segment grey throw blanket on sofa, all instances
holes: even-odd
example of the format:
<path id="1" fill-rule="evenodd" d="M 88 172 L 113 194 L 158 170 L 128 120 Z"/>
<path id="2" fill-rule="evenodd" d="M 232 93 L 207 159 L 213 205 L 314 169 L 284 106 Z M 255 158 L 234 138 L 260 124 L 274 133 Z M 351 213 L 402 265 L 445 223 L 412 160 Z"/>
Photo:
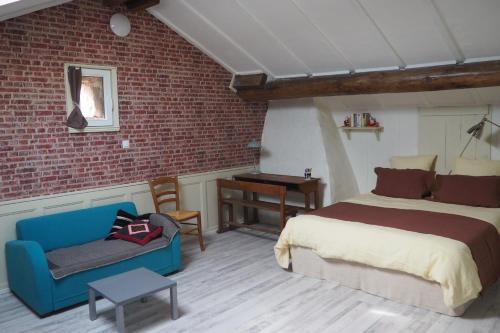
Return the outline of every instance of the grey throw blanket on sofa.
<path id="1" fill-rule="evenodd" d="M 103 239 L 83 244 L 70 247 L 57 249 L 46 253 L 49 269 L 54 279 L 59 279 L 80 272 L 108 265 L 132 258 L 143 254 L 167 247 L 180 228 L 179 223 L 167 215 L 161 214 L 151 214 L 150 219 L 150 223 L 156 226 L 163 228 L 163 235 L 142 246 L 134 243 L 118 239 L 107 241 Z"/>
<path id="2" fill-rule="evenodd" d="M 165 214 L 158 214 L 154 213 L 150 215 L 149 220 L 152 225 L 163 228 L 163 236 L 167 238 L 170 242 L 172 238 L 176 235 L 180 228 L 180 224 L 176 220 Z"/>

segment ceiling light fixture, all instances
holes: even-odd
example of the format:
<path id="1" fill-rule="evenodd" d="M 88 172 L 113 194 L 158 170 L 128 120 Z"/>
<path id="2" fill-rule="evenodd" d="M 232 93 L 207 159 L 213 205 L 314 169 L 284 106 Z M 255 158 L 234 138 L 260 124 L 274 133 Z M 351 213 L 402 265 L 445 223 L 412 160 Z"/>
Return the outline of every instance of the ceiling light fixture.
<path id="1" fill-rule="evenodd" d="M 112 15 L 110 21 L 110 27 L 113 33 L 118 36 L 121 37 L 125 37 L 130 33 L 131 29 L 131 25 L 129 19 L 124 15 L 119 13 L 115 13 L 117 14 Z"/>

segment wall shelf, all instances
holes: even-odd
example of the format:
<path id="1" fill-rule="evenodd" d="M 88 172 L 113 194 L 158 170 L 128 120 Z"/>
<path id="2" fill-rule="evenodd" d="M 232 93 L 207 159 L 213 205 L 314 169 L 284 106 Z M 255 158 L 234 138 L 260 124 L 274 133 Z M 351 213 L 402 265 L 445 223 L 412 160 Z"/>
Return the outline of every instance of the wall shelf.
<path id="1" fill-rule="evenodd" d="M 350 141 L 351 137 L 351 132 L 368 131 L 374 132 L 376 135 L 378 142 L 380 139 L 380 132 L 382 132 L 384 128 L 380 126 L 376 127 L 356 127 L 340 126 L 339 128 L 346 132 L 347 136 Z"/>

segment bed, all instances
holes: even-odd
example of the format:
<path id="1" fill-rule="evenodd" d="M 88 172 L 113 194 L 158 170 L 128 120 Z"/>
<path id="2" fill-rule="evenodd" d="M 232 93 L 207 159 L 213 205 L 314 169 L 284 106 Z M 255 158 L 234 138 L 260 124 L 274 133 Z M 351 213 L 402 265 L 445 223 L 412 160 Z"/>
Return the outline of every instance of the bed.
<path id="1" fill-rule="evenodd" d="M 353 198 L 289 220 L 275 247 L 275 256 L 280 266 L 286 269 L 291 266 L 293 271 L 308 276 L 336 281 L 343 285 L 397 301 L 453 316 L 460 316 L 475 299 L 490 286 L 497 282 L 500 272 L 500 208 L 487 208 L 443 203 L 419 199 L 392 198 L 369 193 Z"/>

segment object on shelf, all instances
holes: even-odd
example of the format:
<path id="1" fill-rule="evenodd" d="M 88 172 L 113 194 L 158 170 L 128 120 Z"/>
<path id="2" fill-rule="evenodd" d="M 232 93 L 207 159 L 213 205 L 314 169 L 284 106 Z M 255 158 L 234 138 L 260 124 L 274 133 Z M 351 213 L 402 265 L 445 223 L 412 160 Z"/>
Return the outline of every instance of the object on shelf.
<path id="1" fill-rule="evenodd" d="M 346 117 L 344 121 L 344 127 L 352 127 L 356 128 L 371 127 L 379 127 L 379 124 L 376 119 L 369 113 L 354 113 L 351 115 Z"/>

